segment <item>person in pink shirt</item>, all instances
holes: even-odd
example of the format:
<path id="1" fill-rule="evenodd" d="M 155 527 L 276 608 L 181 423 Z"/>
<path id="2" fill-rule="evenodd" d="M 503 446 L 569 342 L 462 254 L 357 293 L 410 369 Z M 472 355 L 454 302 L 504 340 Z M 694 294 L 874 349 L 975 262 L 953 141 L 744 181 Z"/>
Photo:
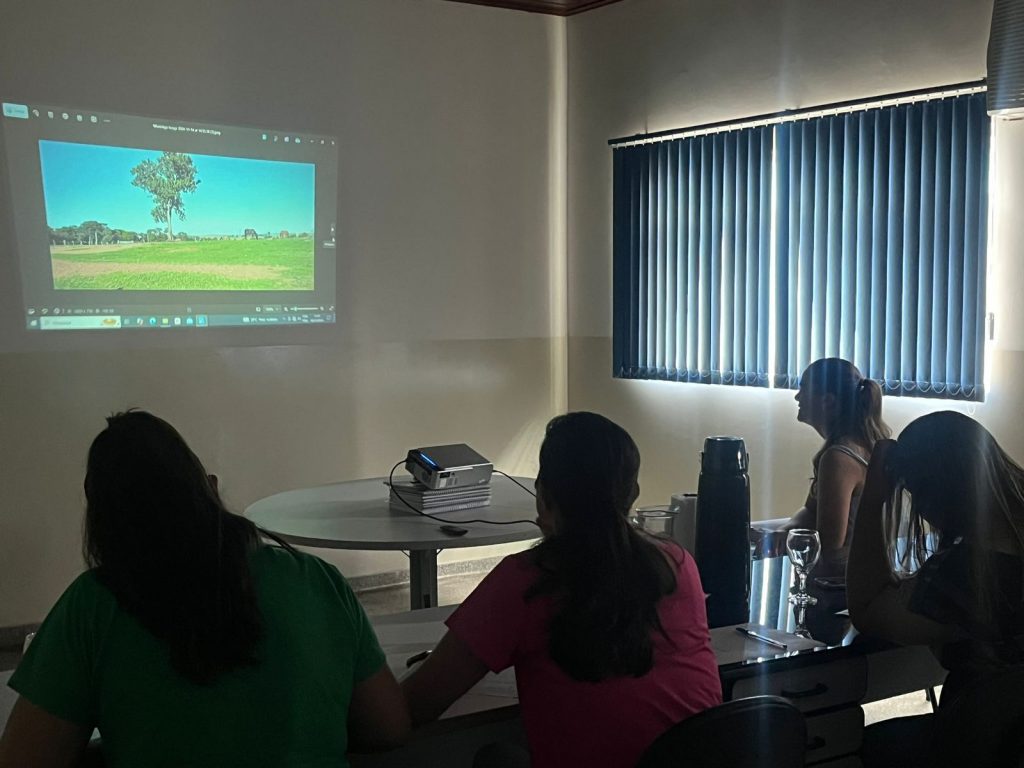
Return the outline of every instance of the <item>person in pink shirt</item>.
<path id="1" fill-rule="evenodd" d="M 607 768 L 634 766 L 647 747 L 670 726 L 723 700 L 706 618 L 704 594 L 692 556 L 673 543 L 647 536 L 629 523 L 628 513 L 638 496 L 639 451 L 626 430 L 595 413 L 578 412 L 556 417 L 548 425 L 540 453 L 540 469 L 536 483 L 538 523 L 544 537 L 533 549 L 503 559 L 447 621 L 448 630 L 432 654 L 402 683 L 415 725 L 433 720 L 488 672 L 514 667 L 532 768 L 587 766 Z"/>

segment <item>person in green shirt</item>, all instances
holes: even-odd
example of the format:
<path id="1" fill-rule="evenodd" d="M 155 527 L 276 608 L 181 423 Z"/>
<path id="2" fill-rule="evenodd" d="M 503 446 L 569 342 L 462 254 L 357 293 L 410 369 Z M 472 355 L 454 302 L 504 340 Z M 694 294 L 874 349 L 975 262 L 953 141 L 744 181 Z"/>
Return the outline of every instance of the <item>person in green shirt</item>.
<path id="1" fill-rule="evenodd" d="M 89 569 L 76 579 L 52 609 L 8 684 L 20 694 L 0 743 L 0 768 L 73 766 L 82 757 L 94 727 L 101 732 L 103 753 L 107 766 L 219 766 L 346 766 L 349 749 L 383 749 L 402 743 L 410 729 L 406 704 L 366 616 L 348 584 L 333 566 L 295 550 L 224 507 L 213 478 L 171 425 L 147 412 L 132 411 L 111 417 L 90 448 L 87 465 L 84 552 Z"/>

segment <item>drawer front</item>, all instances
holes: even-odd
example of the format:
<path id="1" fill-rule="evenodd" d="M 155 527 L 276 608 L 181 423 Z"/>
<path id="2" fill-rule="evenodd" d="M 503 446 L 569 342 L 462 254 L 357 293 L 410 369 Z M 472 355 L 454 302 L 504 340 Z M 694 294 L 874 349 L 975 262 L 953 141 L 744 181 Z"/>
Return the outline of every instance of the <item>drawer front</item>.
<path id="1" fill-rule="evenodd" d="M 863 768 L 863 764 L 858 756 L 847 756 L 814 764 L 814 768 Z"/>
<path id="2" fill-rule="evenodd" d="M 860 702 L 866 691 L 867 665 L 865 659 L 861 657 L 813 665 L 785 671 L 755 675 L 735 681 L 731 695 L 733 699 L 758 695 L 776 695 L 785 697 L 805 713 L 825 708 Z"/>
<path id="3" fill-rule="evenodd" d="M 806 717 L 807 735 L 807 749 L 805 757 L 806 764 L 810 765 L 858 753 L 862 742 L 864 723 L 863 710 L 857 705 L 825 714 Z"/>

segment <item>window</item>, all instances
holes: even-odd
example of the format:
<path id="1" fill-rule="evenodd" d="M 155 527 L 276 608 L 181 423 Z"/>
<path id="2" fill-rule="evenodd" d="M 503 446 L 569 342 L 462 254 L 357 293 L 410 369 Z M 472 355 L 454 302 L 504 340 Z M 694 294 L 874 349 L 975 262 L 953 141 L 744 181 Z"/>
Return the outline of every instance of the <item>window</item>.
<path id="1" fill-rule="evenodd" d="M 648 378 L 768 386 L 769 288 L 772 129 L 764 127 L 626 148 L 615 152 L 614 340 L 617 375 L 629 378 Z"/>
<path id="2" fill-rule="evenodd" d="M 976 88 L 969 93 L 871 108 L 835 110 L 784 121 L 619 147 L 614 150 L 614 374 L 619 377 L 794 388 L 806 364 L 824 355 L 848 358 L 892 394 L 980 400 L 983 396 L 983 372 L 989 131 L 983 92 Z"/>

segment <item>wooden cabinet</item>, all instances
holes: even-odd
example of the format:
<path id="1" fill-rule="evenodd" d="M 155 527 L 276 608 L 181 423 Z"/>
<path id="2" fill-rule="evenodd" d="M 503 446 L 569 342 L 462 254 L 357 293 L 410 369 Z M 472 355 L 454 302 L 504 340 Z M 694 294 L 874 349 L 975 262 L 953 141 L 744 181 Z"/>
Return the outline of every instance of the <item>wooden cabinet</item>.
<path id="1" fill-rule="evenodd" d="M 854 755 L 814 764 L 814 768 L 863 768 L 863 764 L 858 756 Z"/>
<path id="2" fill-rule="evenodd" d="M 822 766 L 845 765 L 839 758 L 852 758 L 855 762 L 850 765 L 860 765 L 856 756 L 860 749 L 863 734 L 864 716 L 860 704 L 867 690 L 868 663 L 864 656 L 815 662 L 811 658 L 802 666 L 775 672 L 755 673 L 735 679 L 726 695 L 731 699 L 762 695 L 777 695 L 788 699 L 805 714 L 808 736 L 806 765 Z"/>
<path id="3" fill-rule="evenodd" d="M 731 699 L 759 695 L 777 695 L 789 699 L 805 714 L 824 709 L 852 703 L 859 704 L 867 689 L 867 660 L 861 656 L 822 663 L 811 663 L 789 670 L 756 674 L 736 680 L 732 687 Z"/>
<path id="4" fill-rule="evenodd" d="M 805 760 L 807 765 L 817 765 L 821 763 L 833 761 L 838 757 L 856 755 L 861 747 L 864 724 L 864 713 L 859 705 L 853 704 L 827 713 L 819 714 L 810 714 L 806 715 L 807 733 L 807 750 Z"/>

